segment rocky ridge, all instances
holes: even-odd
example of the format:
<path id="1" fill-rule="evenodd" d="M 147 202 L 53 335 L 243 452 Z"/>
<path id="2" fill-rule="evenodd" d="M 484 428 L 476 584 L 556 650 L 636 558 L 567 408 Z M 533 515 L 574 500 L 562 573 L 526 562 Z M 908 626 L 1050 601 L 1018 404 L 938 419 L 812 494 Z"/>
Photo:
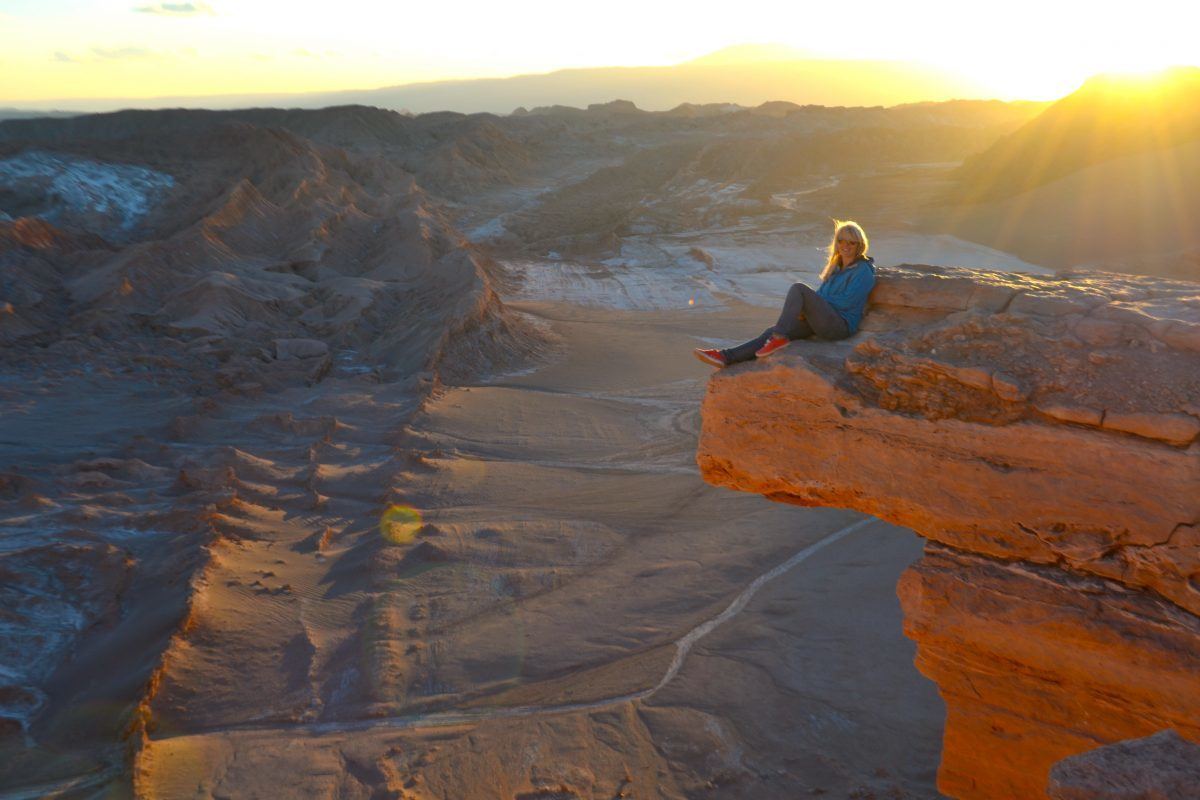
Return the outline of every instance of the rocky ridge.
<path id="1" fill-rule="evenodd" d="M 373 410 L 387 431 L 401 426 L 442 381 L 505 368 L 541 351 L 542 332 L 503 305 L 492 287 L 499 268 L 460 235 L 406 172 L 386 160 L 323 145 L 287 132 L 240 123 L 176 130 L 165 122 L 170 135 L 28 143 L 8 148 L 5 207 L 29 211 L 0 223 L 0 414 L 11 422 L 0 445 L 0 565 L 4 642 L 0 649 L 0 784 L 35 786 L 70 775 L 88 775 L 87 783 L 123 779 L 127 752 L 161 716 L 152 701 L 173 683 L 209 573 L 225 548 L 243 548 L 258 532 L 241 527 L 239 517 L 289 501 L 310 515 L 327 509 L 341 472 L 330 465 L 330 439 L 354 429 L 364 387 L 388 384 L 387 404 Z M 376 432 L 360 445 L 379 453 L 380 471 L 394 477 L 393 444 Z M 314 403 L 333 396 L 320 413 L 295 399 L 299 391 Z M 134 169 L 151 178 L 136 186 L 126 179 Z M 386 505 L 387 497 L 368 496 L 363 506 Z"/>
<path id="2" fill-rule="evenodd" d="M 1061 757 L 1173 726 L 1185 737 L 1200 740 L 1200 658 L 1200 407 L 1200 286 L 1191 283 L 1076 271 L 1048 278 L 941 267 L 907 266 L 881 270 L 863 332 L 848 342 L 794 344 L 779 357 L 719 372 L 709 383 L 697 460 L 707 481 L 799 504 L 853 508 L 913 529 L 931 541 L 924 557 L 906 572 L 899 585 L 908 634 L 919 643 L 917 666 L 937 683 L 949 707 L 939 784 L 943 792 L 960 797 L 1042 796 L 1049 767 Z"/>
<path id="3" fill-rule="evenodd" d="M 1 341 L 39 345 L 53 352 L 126 351 L 141 340 L 181 368 L 195 361 L 218 371 L 223 386 L 259 381 L 296 359 L 283 358 L 276 340 L 313 339 L 326 347 L 309 346 L 310 366 L 329 367 L 331 351 L 340 350 L 407 375 L 430 367 L 463 330 L 484 331 L 469 368 L 502 358 L 505 351 L 528 352 L 519 342 L 532 334 L 502 308 L 491 286 L 496 267 L 466 243 L 404 171 L 383 160 L 320 145 L 285 132 L 235 123 L 172 135 L 185 155 L 147 150 L 141 140 L 93 141 L 26 149 L 9 161 L 51 162 L 63 166 L 59 180 L 81 187 L 74 195 L 58 192 L 39 201 L 40 214 L 0 223 Z M 129 169 L 131 151 L 142 152 L 140 169 L 161 176 L 156 193 L 116 210 L 87 202 L 104 186 L 91 177 L 110 169 Z M 37 194 L 40 185 L 31 177 L 12 190 Z M 113 215 L 123 220 L 120 237 L 113 237 Z M 8 356 L 19 359 L 30 352 L 18 346 Z M 304 377 L 318 380 L 323 369 L 312 369 Z"/>

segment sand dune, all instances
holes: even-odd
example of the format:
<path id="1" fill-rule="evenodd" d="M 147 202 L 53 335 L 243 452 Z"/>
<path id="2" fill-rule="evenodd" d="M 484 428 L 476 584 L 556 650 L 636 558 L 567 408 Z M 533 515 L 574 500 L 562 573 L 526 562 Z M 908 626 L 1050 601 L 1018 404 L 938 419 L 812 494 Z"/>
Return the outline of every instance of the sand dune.
<path id="1" fill-rule="evenodd" d="M 1192 222 L 1200 213 L 1200 139 L 1187 144 L 1107 161 L 1014 196 L 993 202 L 938 209 L 939 224 L 953 234 L 1015 253 L 1031 261 L 1194 279 L 1200 278 L 1200 234 Z"/>
<path id="2" fill-rule="evenodd" d="M 1177 68 L 1152 79 L 1097 76 L 1017 130 L 966 161 L 939 202 L 922 214 L 921 227 L 962 236 L 1040 263 L 1088 267 L 1190 279 L 1200 277 L 1200 243 L 1192 223 L 1198 208 L 1200 117 L 1196 111 L 1200 90 L 1200 69 Z"/>
<path id="3" fill-rule="evenodd" d="M 1200 67 L 1177 67 L 1157 76 L 1097 76 L 1087 81 L 1080 89 L 1059 100 L 1016 131 L 971 158 L 962 166 L 959 198 L 989 201 L 1026 191 L 1103 162 L 1143 153 L 1163 151 L 1200 137 L 1200 120 L 1196 103 L 1200 95 Z"/>

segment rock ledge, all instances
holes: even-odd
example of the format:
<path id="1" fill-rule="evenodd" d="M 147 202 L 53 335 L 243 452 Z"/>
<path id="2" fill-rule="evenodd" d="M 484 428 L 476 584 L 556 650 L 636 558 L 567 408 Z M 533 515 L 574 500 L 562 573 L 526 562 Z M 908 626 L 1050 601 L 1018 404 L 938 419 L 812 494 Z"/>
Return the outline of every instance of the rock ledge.
<path id="1" fill-rule="evenodd" d="M 938 684 L 948 710 L 938 788 L 950 796 L 976 798 L 1045 797 L 1049 768 L 1062 758 L 1171 727 L 1188 740 L 1200 739 L 1200 284 L 1077 271 L 1050 278 L 944 267 L 906 266 L 882 270 L 861 333 L 846 343 L 797 342 L 775 357 L 722 370 L 708 382 L 697 461 L 706 481 L 792 503 L 852 508 L 910 528 L 930 540 L 925 556 L 902 575 L 899 587 L 907 634 L 918 643 L 917 667 Z"/>

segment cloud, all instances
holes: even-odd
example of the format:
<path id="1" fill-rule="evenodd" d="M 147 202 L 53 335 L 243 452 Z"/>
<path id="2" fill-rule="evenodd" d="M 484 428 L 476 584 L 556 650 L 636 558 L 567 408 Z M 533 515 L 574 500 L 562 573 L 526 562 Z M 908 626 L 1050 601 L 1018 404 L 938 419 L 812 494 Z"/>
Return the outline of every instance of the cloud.
<path id="1" fill-rule="evenodd" d="M 70 53 L 60 50 L 53 53 L 52 60 L 57 63 L 74 64 L 96 64 L 108 62 L 129 61 L 147 59 L 161 60 L 182 57 L 196 58 L 200 54 L 193 48 L 181 48 L 170 53 L 140 47 L 130 46 L 111 47 L 93 46 L 83 53 Z"/>
<path id="2" fill-rule="evenodd" d="M 137 13 L 145 13 L 165 16 L 184 17 L 203 15 L 215 16 L 215 11 L 206 3 L 176 3 L 163 2 L 152 5 L 135 7 L 133 11 Z"/>
<path id="3" fill-rule="evenodd" d="M 99 59 L 108 60 L 114 60 L 144 58 L 154 56 L 153 52 L 145 48 L 133 47 L 109 48 L 93 47 L 90 52 Z"/>

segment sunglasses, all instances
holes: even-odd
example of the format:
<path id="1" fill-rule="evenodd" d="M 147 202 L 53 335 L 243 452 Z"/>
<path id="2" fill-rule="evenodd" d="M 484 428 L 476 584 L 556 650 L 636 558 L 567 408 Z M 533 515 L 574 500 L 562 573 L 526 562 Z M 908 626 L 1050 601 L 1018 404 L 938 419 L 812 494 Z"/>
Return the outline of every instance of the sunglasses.
<path id="1" fill-rule="evenodd" d="M 856 246 L 860 244 L 857 240 L 841 239 L 840 238 L 836 240 L 836 244 L 839 245 L 848 244 L 852 244 Z"/>

